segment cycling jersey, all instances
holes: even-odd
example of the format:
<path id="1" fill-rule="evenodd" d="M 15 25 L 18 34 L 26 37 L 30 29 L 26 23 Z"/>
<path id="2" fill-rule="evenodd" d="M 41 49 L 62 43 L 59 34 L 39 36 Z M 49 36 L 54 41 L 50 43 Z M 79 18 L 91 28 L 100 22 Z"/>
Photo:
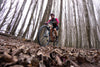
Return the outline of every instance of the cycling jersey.
<path id="1" fill-rule="evenodd" d="M 47 24 L 48 23 L 49 23 L 53 24 L 54 28 L 56 26 L 58 26 L 59 22 L 60 21 L 56 18 L 55 18 L 48 20 Z M 58 23 L 53 23 L 56 22 Z"/>

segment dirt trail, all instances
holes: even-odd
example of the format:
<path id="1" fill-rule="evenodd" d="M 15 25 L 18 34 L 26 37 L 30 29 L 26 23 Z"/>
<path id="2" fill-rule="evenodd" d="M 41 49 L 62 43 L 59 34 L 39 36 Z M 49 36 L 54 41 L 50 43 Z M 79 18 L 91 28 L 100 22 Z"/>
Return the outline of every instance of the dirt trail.
<path id="1" fill-rule="evenodd" d="M 16 38 L 14 37 L 9 37 L 0 35 L 0 67 L 100 67 L 100 50 L 93 49 L 89 50 L 81 49 L 72 48 L 62 47 L 55 47 L 48 45 L 50 46 L 42 47 L 38 45 L 39 44 L 34 43 L 29 40 Z"/>

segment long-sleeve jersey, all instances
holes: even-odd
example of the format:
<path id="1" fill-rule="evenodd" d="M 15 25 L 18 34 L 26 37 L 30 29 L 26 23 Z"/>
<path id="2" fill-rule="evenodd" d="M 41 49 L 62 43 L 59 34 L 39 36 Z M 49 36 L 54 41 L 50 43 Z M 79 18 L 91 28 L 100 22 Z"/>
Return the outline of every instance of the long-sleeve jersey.
<path id="1" fill-rule="evenodd" d="M 59 20 L 56 18 L 54 18 L 57 22 L 57 27 L 59 23 Z M 50 21 L 49 19 L 47 23 L 49 23 L 53 20 L 51 18 Z"/>

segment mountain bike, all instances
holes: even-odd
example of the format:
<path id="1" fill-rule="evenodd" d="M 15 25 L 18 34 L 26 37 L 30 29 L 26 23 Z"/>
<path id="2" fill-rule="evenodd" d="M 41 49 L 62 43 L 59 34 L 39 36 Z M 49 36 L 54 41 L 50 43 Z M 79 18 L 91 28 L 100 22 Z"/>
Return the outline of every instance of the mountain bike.
<path id="1" fill-rule="evenodd" d="M 50 26 L 49 28 L 48 24 L 44 24 L 46 25 L 41 26 L 38 32 L 37 39 L 40 46 L 44 46 L 49 45 L 50 41 L 51 43 L 50 38 L 51 40 L 50 35 Z M 54 33 L 54 31 L 52 32 L 54 40 L 52 43 L 53 43 L 53 46 L 58 46 L 58 38 L 56 38 L 56 35 Z"/>

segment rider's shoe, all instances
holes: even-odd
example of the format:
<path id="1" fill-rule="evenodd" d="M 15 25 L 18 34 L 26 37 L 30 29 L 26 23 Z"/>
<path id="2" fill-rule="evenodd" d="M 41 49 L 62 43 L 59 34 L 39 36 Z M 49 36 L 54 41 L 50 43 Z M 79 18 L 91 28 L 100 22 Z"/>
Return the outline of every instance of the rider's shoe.
<path id="1" fill-rule="evenodd" d="M 54 39 L 50 39 L 50 42 L 54 42 Z"/>

